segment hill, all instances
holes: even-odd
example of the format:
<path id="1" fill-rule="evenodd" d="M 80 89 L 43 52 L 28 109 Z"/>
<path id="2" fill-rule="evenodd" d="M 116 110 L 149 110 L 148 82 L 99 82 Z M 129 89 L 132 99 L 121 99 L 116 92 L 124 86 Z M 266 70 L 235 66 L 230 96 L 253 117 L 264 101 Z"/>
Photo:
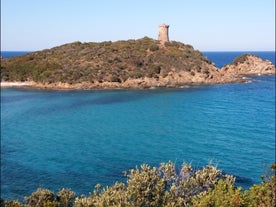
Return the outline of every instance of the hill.
<path id="1" fill-rule="evenodd" d="M 16 81 L 23 82 L 31 82 L 34 87 L 62 88 L 140 88 L 159 87 L 174 87 L 193 84 L 208 84 L 237 81 L 237 78 L 230 76 L 221 80 L 222 74 L 214 64 L 191 46 L 180 42 L 172 41 L 161 45 L 159 41 L 146 37 L 142 39 L 112 42 L 88 43 L 74 42 L 49 49 L 35 52 L 20 56 L 1 60 L 1 82 L 12 82 Z"/>

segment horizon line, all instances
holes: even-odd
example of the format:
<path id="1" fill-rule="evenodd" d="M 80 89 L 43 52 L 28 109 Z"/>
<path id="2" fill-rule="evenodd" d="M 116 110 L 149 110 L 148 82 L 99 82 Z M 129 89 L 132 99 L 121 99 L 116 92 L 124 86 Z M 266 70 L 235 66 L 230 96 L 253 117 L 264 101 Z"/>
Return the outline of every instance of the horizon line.
<path id="1" fill-rule="evenodd" d="M 199 50 L 201 52 L 276 52 L 275 50 Z M 46 49 L 36 50 L 0 50 L 0 52 L 37 52 L 49 49 L 50 48 L 44 48 Z M 197 50 L 199 49 L 195 49 Z"/>

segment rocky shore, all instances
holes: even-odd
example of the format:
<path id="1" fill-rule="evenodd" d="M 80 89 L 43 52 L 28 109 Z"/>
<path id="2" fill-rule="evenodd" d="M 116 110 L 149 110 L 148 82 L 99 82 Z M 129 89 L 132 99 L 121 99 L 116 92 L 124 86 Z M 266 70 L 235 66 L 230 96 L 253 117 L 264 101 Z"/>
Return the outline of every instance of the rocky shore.
<path id="1" fill-rule="evenodd" d="M 30 81 L 24 82 L 1 82 L 1 88 L 12 87 L 30 87 L 44 89 L 113 89 L 131 89 L 129 88 L 138 89 L 150 88 L 167 87 L 187 87 L 191 85 L 225 84 L 229 83 L 242 82 L 246 82 L 247 80 L 246 76 L 269 75 L 275 74 L 275 66 L 271 62 L 267 60 L 263 60 L 255 55 L 244 55 L 242 60 L 234 62 L 230 64 L 224 66 L 223 68 L 219 69 L 214 66 L 206 73 L 197 72 L 191 73 L 184 70 L 177 72 L 171 72 L 165 77 L 160 76 L 151 78 L 147 77 L 132 79 L 134 78 L 130 78 L 123 82 L 109 82 L 107 81 L 90 83 L 92 82 L 84 82 L 73 84 L 59 82 L 53 83 L 46 83 Z"/>

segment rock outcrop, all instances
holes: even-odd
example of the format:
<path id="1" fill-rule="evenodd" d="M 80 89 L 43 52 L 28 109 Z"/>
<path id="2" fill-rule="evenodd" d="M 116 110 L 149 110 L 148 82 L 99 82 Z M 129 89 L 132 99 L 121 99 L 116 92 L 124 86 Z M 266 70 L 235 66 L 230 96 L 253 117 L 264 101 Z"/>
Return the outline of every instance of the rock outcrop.
<path id="1" fill-rule="evenodd" d="M 252 55 L 246 54 L 236 58 L 233 62 L 226 65 L 220 69 L 219 74 L 216 78 L 218 82 L 224 83 L 233 82 L 244 82 L 246 81 L 245 76 L 270 75 L 275 74 L 275 67 L 270 60 L 263 60 L 259 57 L 255 55 Z"/>
<path id="2" fill-rule="evenodd" d="M 275 67 L 270 60 L 263 60 L 259 57 L 255 55 L 244 55 L 238 57 L 231 63 L 224 66 L 221 70 L 222 73 L 226 73 L 230 75 L 261 75 L 274 74 L 275 72 Z"/>

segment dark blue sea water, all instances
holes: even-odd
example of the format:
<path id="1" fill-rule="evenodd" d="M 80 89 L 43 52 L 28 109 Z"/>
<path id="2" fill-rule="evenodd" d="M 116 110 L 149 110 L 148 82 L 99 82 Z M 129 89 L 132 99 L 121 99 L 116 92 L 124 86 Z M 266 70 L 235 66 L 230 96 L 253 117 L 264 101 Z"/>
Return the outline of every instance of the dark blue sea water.
<path id="1" fill-rule="evenodd" d="M 275 52 L 271 51 L 270 52 L 264 51 L 260 52 L 254 51 L 237 51 L 233 52 L 203 52 L 203 55 L 207 57 L 213 62 L 214 62 L 216 66 L 220 68 L 227 64 L 231 62 L 237 57 L 241 55 L 246 54 L 256 55 L 260 57 L 265 60 L 270 60 L 275 66 Z"/>
<path id="2" fill-rule="evenodd" d="M 11 57 L 23 55 L 31 52 L 27 51 L 1 51 L 1 57 L 6 58 L 10 58 Z"/>
<path id="3" fill-rule="evenodd" d="M 1 94 L 1 197 L 7 199 L 21 199 L 40 187 L 48 188 L 56 192 L 64 187 L 71 188 L 79 194 L 87 194 L 93 190 L 95 184 L 112 185 L 116 180 L 126 181 L 122 172 L 143 163 L 158 166 L 160 162 L 175 161 L 179 167 L 184 160 L 196 167 L 202 167 L 211 161 L 226 173 L 237 175 L 237 184 L 246 188 L 260 182 L 260 177 L 275 159 L 275 76 L 259 76 L 251 83 L 191 87 L 186 89 L 125 90 L 71 91 L 53 91 L 22 89 L 2 89 Z M 225 52 L 221 53 L 205 52 L 204 55 L 208 56 L 217 66 L 226 64 L 225 59 L 234 59 L 234 53 Z M 270 59 L 274 52 L 260 52 L 262 58 L 274 60 Z"/>

